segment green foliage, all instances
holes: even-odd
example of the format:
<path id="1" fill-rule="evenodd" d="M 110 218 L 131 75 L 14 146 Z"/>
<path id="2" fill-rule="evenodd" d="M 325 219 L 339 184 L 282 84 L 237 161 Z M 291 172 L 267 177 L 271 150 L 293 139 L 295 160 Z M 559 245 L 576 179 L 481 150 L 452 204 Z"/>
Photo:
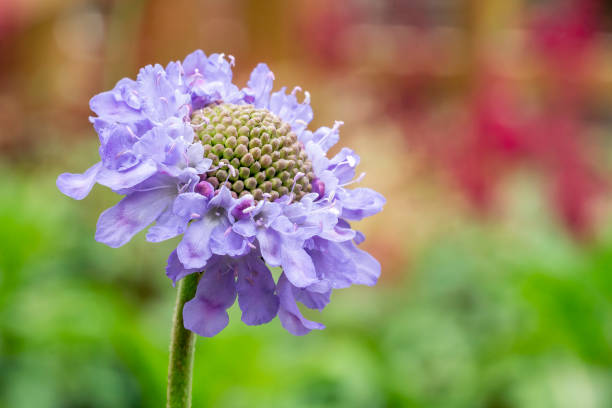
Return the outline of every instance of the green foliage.
<path id="1" fill-rule="evenodd" d="M 384 282 L 376 288 L 355 288 L 337 293 L 328 309 L 318 318 L 329 327 L 323 332 L 292 338 L 276 321 L 261 327 L 248 327 L 240 322 L 240 310 L 232 308 L 230 326 L 215 338 L 197 340 L 194 382 L 194 407 L 481 407 L 485 408 L 612 407 L 612 240 L 580 247 L 552 234 L 544 234 L 543 245 L 506 236 L 475 226 L 431 244 L 397 282 Z M 0 407 L 162 407 L 165 400 L 169 334 L 175 290 L 164 275 L 165 258 L 176 241 L 161 245 L 146 244 L 141 234 L 124 248 L 113 250 L 93 241 L 95 215 L 115 199 L 97 189 L 91 198 L 77 204 L 58 193 L 53 184 L 55 172 L 3 172 L 0 183 Z"/>

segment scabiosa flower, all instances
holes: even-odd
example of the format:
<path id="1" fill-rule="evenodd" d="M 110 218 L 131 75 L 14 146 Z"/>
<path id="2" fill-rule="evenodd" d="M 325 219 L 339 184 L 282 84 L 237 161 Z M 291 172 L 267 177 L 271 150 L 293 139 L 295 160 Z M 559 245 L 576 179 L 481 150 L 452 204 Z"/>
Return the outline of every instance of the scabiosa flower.
<path id="1" fill-rule="evenodd" d="M 356 247 L 364 240 L 363 234 L 352 229 L 349 223 L 378 213 L 386 201 L 380 194 L 368 188 L 347 188 L 364 177 L 354 177 L 360 157 L 347 147 L 331 158 L 326 157 L 327 150 L 338 142 L 341 122 L 311 132 L 307 127 L 313 116 L 308 91 L 301 102 L 297 99 L 298 87 L 288 94 L 285 88 L 272 93 L 274 75 L 265 64 L 259 64 L 252 73 L 246 87 L 240 89 L 232 83 L 233 58 L 226 59 L 223 54 L 206 55 L 198 49 L 182 62 L 171 62 L 166 68 L 156 65 L 142 68 L 136 80 L 121 79 L 113 90 L 94 96 L 89 104 L 97 116 L 90 118 L 100 138 L 100 161 L 82 174 L 61 174 L 56 185 L 65 194 L 76 199 L 83 199 L 97 182 L 125 196 L 118 204 L 102 213 L 98 221 L 96 239 L 112 247 L 122 246 L 138 232 L 151 225 L 146 236 L 149 241 L 157 242 L 183 234 L 182 240 L 170 255 L 166 269 L 167 275 L 174 282 L 193 274 L 201 275 L 194 298 L 185 304 L 183 315 L 185 328 L 204 336 L 214 336 L 228 324 L 227 310 L 238 299 L 244 324 L 256 325 L 268 322 L 278 315 L 283 327 L 297 336 L 324 326 L 305 319 L 295 302 L 319 311 L 328 304 L 332 290 L 356 284 L 374 285 L 380 274 L 380 265 L 372 256 Z M 276 283 L 268 267 L 280 267 L 282 272 Z"/>

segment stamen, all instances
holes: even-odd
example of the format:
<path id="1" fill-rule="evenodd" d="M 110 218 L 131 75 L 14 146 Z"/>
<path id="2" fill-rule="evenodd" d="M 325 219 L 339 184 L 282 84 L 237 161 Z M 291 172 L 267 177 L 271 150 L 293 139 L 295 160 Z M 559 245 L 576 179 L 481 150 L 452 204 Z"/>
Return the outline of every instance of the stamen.
<path id="1" fill-rule="evenodd" d="M 343 125 L 345 123 L 342 121 L 335 121 L 334 125 L 333 126 L 327 134 L 316 143 L 319 145 L 320 145 L 333 133 L 338 131 L 339 127 Z"/>
<path id="2" fill-rule="evenodd" d="M 298 180 L 304 176 L 305 174 L 301 172 L 298 172 L 293 179 L 293 182 L 291 190 L 291 194 L 292 194 L 296 184 Z"/>
<path id="3" fill-rule="evenodd" d="M 194 129 L 198 129 L 204 126 L 206 126 L 211 122 L 207 121 L 209 122 L 204 121 L 204 122 L 197 124 L 190 123 L 191 127 Z"/>
<path id="4" fill-rule="evenodd" d="M 130 126 L 126 125 L 126 130 L 127 128 L 128 134 L 129 132 L 131 136 L 135 138 L 138 138 L 131 128 Z"/>
<path id="5" fill-rule="evenodd" d="M 175 148 L 177 144 L 175 140 L 170 146 L 167 153 L 172 153 Z M 185 156 L 186 158 L 186 154 L 185 152 Z"/>
<path id="6" fill-rule="evenodd" d="M 247 213 L 247 214 L 255 210 L 256 208 L 257 210 L 257 205 L 254 205 L 250 206 L 242 210 L 243 213 Z"/>
<path id="7" fill-rule="evenodd" d="M 343 184 L 339 185 L 339 187 L 344 187 L 353 184 L 358 183 L 361 181 L 362 181 L 366 174 L 365 172 L 362 172 L 357 178 L 353 180 Z"/>

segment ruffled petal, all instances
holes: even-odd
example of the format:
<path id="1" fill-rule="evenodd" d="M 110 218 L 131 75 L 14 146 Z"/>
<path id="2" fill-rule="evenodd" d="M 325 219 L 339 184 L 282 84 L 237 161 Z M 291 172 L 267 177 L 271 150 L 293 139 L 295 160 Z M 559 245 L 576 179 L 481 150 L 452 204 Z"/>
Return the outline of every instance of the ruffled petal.
<path id="1" fill-rule="evenodd" d="M 243 99 L 243 93 L 232 82 L 232 71 L 230 62 L 228 62 L 223 54 L 212 54 L 207 57 L 201 50 L 197 50 L 186 58 L 183 64 L 185 72 L 187 84 L 191 91 L 191 99 L 193 108 L 198 109 L 212 102 L 220 100 L 229 103 L 236 103 Z"/>
<path id="2" fill-rule="evenodd" d="M 210 248 L 213 253 L 219 255 L 238 256 L 243 255 L 248 252 L 247 241 L 245 238 L 233 232 L 230 222 L 226 219 L 222 219 L 222 220 L 213 231 L 211 235 Z"/>
<path id="3" fill-rule="evenodd" d="M 311 309 L 316 309 L 320 310 L 324 309 L 326 305 L 330 302 L 331 290 L 328 290 L 322 293 L 319 293 L 315 291 L 309 290 L 309 288 L 300 288 L 294 287 L 293 291 L 296 301 L 303 303 L 307 307 Z"/>
<path id="4" fill-rule="evenodd" d="M 275 292 L 276 287 L 270 271 L 264 263 L 256 257 L 251 257 L 238 268 L 238 275 L 237 286 L 239 307 L 242 311 L 242 321 L 248 325 L 258 325 L 269 322 L 276 316 L 279 305 L 279 300 Z"/>
<path id="5" fill-rule="evenodd" d="M 156 222 L 156 224 L 147 230 L 146 239 L 150 242 L 161 242 L 177 236 L 183 233 L 187 227 L 188 219 L 175 214 L 172 209 L 172 205 L 169 205 L 167 209 L 160 215 Z"/>
<path id="6" fill-rule="evenodd" d="M 381 271 L 380 264 L 371 255 L 364 251 L 357 248 L 352 241 L 338 242 L 333 242 L 318 238 L 314 238 L 314 243 L 313 248 L 308 250 L 318 275 L 330 288 L 338 289 L 348 287 L 354 284 L 361 284 L 371 286 L 376 283 Z"/>
<path id="7" fill-rule="evenodd" d="M 270 93 L 273 87 L 274 75 L 270 70 L 266 64 L 259 63 L 252 72 L 245 91 L 247 95 L 245 98 L 246 102 L 252 104 L 257 108 L 268 108 L 270 100 Z"/>
<path id="8" fill-rule="evenodd" d="M 259 228 L 257 232 L 257 238 L 262 256 L 266 262 L 272 266 L 280 266 L 282 262 L 282 245 L 280 233 L 272 229 Z"/>
<path id="9" fill-rule="evenodd" d="M 64 173 L 59 176 L 56 181 L 56 184 L 59 190 L 64 194 L 74 199 L 80 200 L 84 198 L 88 195 L 96 181 L 99 172 L 102 166 L 102 162 L 98 162 L 87 170 L 82 174 Z"/>
<path id="10" fill-rule="evenodd" d="M 183 65 L 184 72 L 187 77 L 193 76 L 196 72 L 196 68 L 200 72 L 202 72 L 207 60 L 206 54 L 202 50 L 198 49 L 187 56 L 184 60 L 182 65 Z"/>
<path id="11" fill-rule="evenodd" d="M 196 294 L 194 298 L 185 304 L 183 311 L 184 324 L 185 328 L 205 337 L 213 337 L 226 327 L 229 321 L 227 310 L 235 302 L 236 296 L 236 288 L 234 275 L 232 270 L 227 267 L 223 261 L 221 261 L 209 266 L 199 282 Z"/>
<path id="12" fill-rule="evenodd" d="M 92 111 L 96 113 L 101 118 L 107 121 L 122 123 L 127 123 L 139 121 L 144 119 L 140 110 L 141 102 L 134 92 L 136 85 L 136 81 L 125 78 L 118 82 L 113 90 L 101 93 L 92 97 L 89 104 Z"/>
<path id="13" fill-rule="evenodd" d="M 313 113 L 309 103 L 309 97 L 307 93 L 304 103 L 298 103 L 297 99 L 294 93 L 286 94 L 286 87 L 283 87 L 282 89 L 272 94 L 270 100 L 269 109 L 282 119 L 290 124 L 293 131 L 299 136 L 307 126 L 313 118 Z"/>
<path id="14" fill-rule="evenodd" d="M 108 209 L 101 214 L 98 221 L 95 239 L 99 242 L 103 243 L 111 247 L 119 247 L 125 244 L 137 233 L 156 220 L 165 209 L 171 204 L 173 197 L 171 189 L 159 189 L 149 191 L 135 192 L 125 197 L 116 205 Z"/>
<path id="15" fill-rule="evenodd" d="M 161 127 L 155 127 L 143 135 L 134 145 L 134 152 L 138 154 L 139 156 L 148 158 L 157 163 L 163 163 L 167 161 L 168 151 L 174 141 L 167 133 L 166 129 Z M 173 147 L 170 152 L 180 157 L 182 152 L 180 148 Z"/>
<path id="16" fill-rule="evenodd" d="M 147 160 L 125 171 L 120 171 L 109 169 L 103 167 L 100 171 L 97 177 L 97 182 L 114 190 L 119 190 L 131 188 L 144 181 L 155 174 L 157 170 L 157 167 L 154 162 Z"/>
<path id="17" fill-rule="evenodd" d="M 342 207 L 342 217 L 351 220 L 359 220 L 373 215 L 381 211 L 383 206 L 386 202 L 386 200 L 380 193 L 368 188 L 358 188 L 350 190 L 339 189 L 343 191 L 338 195 L 341 201 Z"/>
<path id="18" fill-rule="evenodd" d="M 182 239 L 177 248 L 177 253 L 180 260 L 186 268 L 203 268 L 207 263 L 208 259 L 213 255 L 210 247 L 211 241 L 211 236 L 214 230 L 222 221 L 222 219 L 208 212 L 202 219 L 194 221 L 189 225 Z"/>
<path id="19" fill-rule="evenodd" d="M 204 196 L 197 193 L 190 192 L 179 194 L 173 204 L 173 212 L 178 215 L 185 218 L 198 218 L 204 215 L 206 211 L 208 199 Z"/>
<path id="20" fill-rule="evenodd" d="M 285 243 L 282 249 L 281 260 L 281 264 L 283 271 L 289 280 L 294 286 L 301 287 L 306 287 L 317 282 L 318 280 L 314 265 L 309 255 L 302 247 L 296 243 Z"/>
<path id="21" fill-rule="evenodd" d="M 342 148 L 342 150 L 330 160 L 330 166 L 329 168 L 337 178 L 340 184 L 344 184 L 350 182 L 355 176 L 355 167 L 360 163 L 360 158 L 353 150 L 346 148 Z"/>
<path id="22" fill-rule="evenodd" d="M 381 273 L 381 265 L 372 255 L 356 247 L 353 242 L 348 241 L 340 244 L 352 259 L 356 267 L 356 273 L 353 279 L 353 283 L 371 286 L 375 285 Z"/>
<path id="23" fill-rule="evenodd" d="M 115 126 L 107 132 L 106 140 L 102 145 L 100 149 L 100 154 L 105 168 L 112 170 L 123 171 L 131 168 L 139 163 L 139 159 L 132 149 L 134 145 L 138 140 L 128 127 L 124 126 Z"/>
<path id="24" fill-rule="evenodd" d="M 324 152 L 326 152 L 339 141 L 339 129 L 343 122 L 337 120 L 332 128 L 323 126 L 318 129 L 314 132 L 305 131 L 300 137 L 300 140 L 305 144 L 311 141 L 316 144 L 320 146 Z"/>
<path id="25" fill-rule="evenodd" d="M 167 76 L 168 81 L 170 82 L 173 87 L 179 89 L 183 89 L 185 86 L 184 79 L 183 81 L 184 70 L 180 62 L 176 61 L 173 61 L 168 63 L 165 69 Z"/>
<path id="26" fill-rule="evenodd" d="M 183 117 L 188 111 L 189 96 L 174 88 L 168 79 L 165 71 L 162 66 L 158 65 L 153 66 L 148 65 L 141 69 L 137 77 L 139 93 L 143 101 L 143 111 L 148 118 L 153 122 L 160 123 L 172 117 Z"/>
<path id="27" fill-rule="evenodd" d="M 256 235 L 257 229 L 253 220 L 249 218 L 245 218 L 234 223 L 232 227 L 235 232 L 245 237 L 252 237 Z"/>
<path id="28" fill-rule="evenodd" d="M 205 172 L 210 168 L 212 164 L 212 160 L 204 157 L 204 149 L 202 143 L 196 143 L 189 145 L 186 152 L 186 156 L 189 166 L 194 168 L 199 175 Z"/>
<path id="29" fill-rule="evenodd" d="M 293 290 L 293 286 L 284 274 L 282 274 L 279 279 L 277 285 L 277 290 L 280 302 L 278 313 L 279 318 L 283 327 L 292 334 L 299 336 L 307 334 L 313 329 L 320 330 L 326 328 L 323 324 L 307 320 L 301 313 L 296 303 Z"/>
<path id="30" fill-rule="evenodd" d="M 178 257 L 176 250 L 174 250 L 170 255 L 167 262 L 166 270 L 166 274 L 172 281 L 174 286 L 176 282 L 184 277 L 193 273 L 200 272 L 200 269 L 187 269 L 183 266 Z"/>
<path id="31" fill-rule="evenodd" d="M 232 197 L 230 192 L 227 187 L 223 186 L 215 196 L 210 202 L 210 207 L 215 207 L 222 208 L 228 210 L 232 208 L 236 200 Z"/>

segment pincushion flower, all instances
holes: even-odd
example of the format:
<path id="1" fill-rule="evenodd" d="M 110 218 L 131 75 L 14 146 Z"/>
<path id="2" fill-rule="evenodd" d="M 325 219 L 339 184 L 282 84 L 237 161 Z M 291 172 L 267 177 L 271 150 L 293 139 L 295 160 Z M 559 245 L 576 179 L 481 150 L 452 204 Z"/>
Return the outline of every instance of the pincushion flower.
<path id="1" fill-rule="evenodd" d="M 174 283 L 195 276 L 198 290 L 182 309 L 185 328 L 202 336 L 213 337 L 228 324 L 227 309 L 238 300 L 243 322 L 250 326 L 265 323 L 278 316 L 283 327 L 296 336 L 324 326 L 305 319 L 295 302 L 320 311 L 329 303 L 331 291 L 355 284 L 374 285 L 380 274 L 380 265 L 373 257 L 357 247 L 365 238 L 349 224 L 382 211 L 385 200 L 380 194 L 368 188 L 350 188 L 364 177 L 355 173 L 360 157 L 347 147 L 329 159 L 326 152 L 338 141 L 341 122 L 313 131 L 306 129 L 313 116 L 308 92 L 299 102 L 296 88 L 288 94 L 285 87 L 272 93 L 274 76 L 265 64 L 259 64 L 252 72 L 246 87 L 241 89 L 232 83 L 233 57 L 196 51 L 181 62 L 143 67 L 135 80 L 121 79 L 112 90 L 94 96 L 89 104 L 96 116 L 90 119 L 100 138 L 100 161 L 81 174 L 61 174 L 56 185 L 65 194 L 78 200 L 86 197 L 96 182 L 124 196 L 117 204 L 100 214 L 95 239 L 112 247 L 124 245 L 138 232 L 149 227 L 146 240 L 159 242 L 182 234 L 182 240 L 168 258 L 166 274 Z M 282 272 L 276 283 L 268 267 L 280 267 Z"/>

